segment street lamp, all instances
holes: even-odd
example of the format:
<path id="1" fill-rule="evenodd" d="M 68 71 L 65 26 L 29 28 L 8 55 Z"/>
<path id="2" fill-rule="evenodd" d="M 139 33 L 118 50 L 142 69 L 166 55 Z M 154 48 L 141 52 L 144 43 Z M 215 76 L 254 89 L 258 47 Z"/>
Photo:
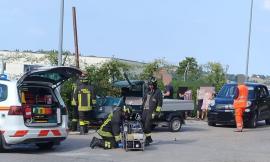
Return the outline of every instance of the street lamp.
<path id="1" fill-rule="evenodd" d="M 251 37 L 252 26 L 253 10 L 253 0 L 251 0 L 250 14 L 249 29 L 248 41 L 247 52 L 246 68 L 246 75 L 245 73 L 246 77 L 246 81 L 248 81 L 249 64 L 249 62 L 250 49 Z"/>
<path id="2" fill-rule="evenodd" d="M 59 41 L 58 56 L 58 66 L 62 66 L 62 59 L 63 43 L 63 31 L 64 15 L 64 0 L 60 0 L 60 20 L 59 35 Z"/>

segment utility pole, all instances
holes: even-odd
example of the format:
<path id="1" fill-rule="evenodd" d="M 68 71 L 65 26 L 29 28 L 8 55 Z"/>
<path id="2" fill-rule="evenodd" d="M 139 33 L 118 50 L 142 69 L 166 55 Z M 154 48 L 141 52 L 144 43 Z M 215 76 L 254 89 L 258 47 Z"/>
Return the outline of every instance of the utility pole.
<path id="1" fill-rule="evenodd" d="M 184 75 L 184 82 L 186 82 L 187 75 L 189 68 L 189 61 L 188 63 L 185 70 Z"/>
<path id="2" fill-rule="evenodd" d="M 249 64 L 249 62 L 250 49 L 251 39 L 252 26 L 253 10 L 253 0 L 251 0 L 250 15 L 249 28 L 248 41 L 247 52 L 246 67 L 246 71 L 245 75 L 246 77 L 246 81 L 248 81 Z"/>
<path id="3" fill-rule="evenodd" d="M 63 31 L 64 15 L 64 0 L 60 0 L 61 4 L 60 2 L 60 20 L 59 35 L 59 41 L 58 56 L 58 66 L 62 66 L 62 59 L 63 43 Z"/>
<path id="4" fill-rule="evenodd" d="M 74 37 L 75 53 L 75 57 L 76 67 L 79 68 L 79 51 L 78 42 L 77 27 L 76 11 L 76 8 L 74 7 L 72 7 L 73 21 L 73 25 Z"/>

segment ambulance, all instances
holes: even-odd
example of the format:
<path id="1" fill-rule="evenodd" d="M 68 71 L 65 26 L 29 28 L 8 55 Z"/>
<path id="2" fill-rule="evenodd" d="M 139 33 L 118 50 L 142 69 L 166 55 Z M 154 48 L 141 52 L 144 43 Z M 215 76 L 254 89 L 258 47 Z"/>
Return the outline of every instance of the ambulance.
<path id="1" fill-rule="evenodd" d="M 11 147 L 10 146 L 18 144 L 34 144 L 41 149 L 50 149 L 54 146 L 59 144 L 68 137 L 68 118 L 67 109 L 60 95 L 58 87 L 69 78 L 81 75 L 81 71 L 79 69 L 71 67 L 41 67 L 34 70 L 27 72 L 17 81 L 11 81 L 4 78 L 0 79 L 0 152 Z"/>

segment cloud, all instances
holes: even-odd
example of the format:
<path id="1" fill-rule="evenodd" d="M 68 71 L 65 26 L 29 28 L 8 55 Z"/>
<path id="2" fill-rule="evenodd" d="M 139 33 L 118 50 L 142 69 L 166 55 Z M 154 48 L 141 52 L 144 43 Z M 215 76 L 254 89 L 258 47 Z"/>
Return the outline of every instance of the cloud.
<path id="1" fill-rule="evenodd" d="M 264 0 L 264 8 L 268 10 L 270 10 L 270 0 Z"/>

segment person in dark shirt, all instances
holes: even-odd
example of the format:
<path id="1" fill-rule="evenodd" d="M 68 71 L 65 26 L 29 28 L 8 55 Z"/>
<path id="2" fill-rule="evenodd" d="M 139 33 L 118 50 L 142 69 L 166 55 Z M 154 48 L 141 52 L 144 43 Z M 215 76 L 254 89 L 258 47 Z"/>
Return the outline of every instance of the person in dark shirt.
<path id="1" fill-rule="evenodd" d="M 165 90 L 163 92 L 164 99 L 173 99 L 173 95 L 174 91 L 173 87 L 171 83 L 172 81 L 171 77 L 166 77 L 164 78 Z"/>
<path id="2" fill-rule="evenodd" d="M 174 94 L 173 86 L 170 84 L 169 84 L 165 86 L 165 91 L 163 92 L 164 98 L 165 99 L 173 99 L 173 92 Z"/>

